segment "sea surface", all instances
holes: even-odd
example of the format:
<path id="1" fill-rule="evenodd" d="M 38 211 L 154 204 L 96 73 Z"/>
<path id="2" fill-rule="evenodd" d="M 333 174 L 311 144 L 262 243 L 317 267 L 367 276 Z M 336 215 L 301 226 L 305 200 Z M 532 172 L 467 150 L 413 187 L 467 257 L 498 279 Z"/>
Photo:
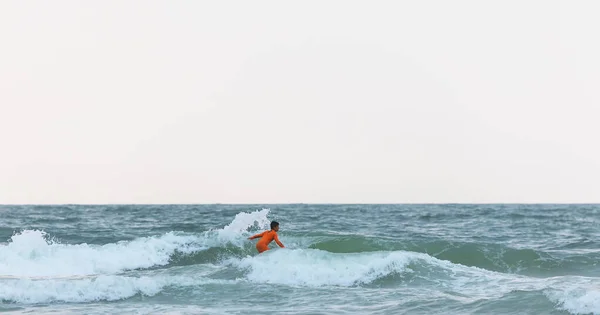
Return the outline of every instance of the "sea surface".
<path id="1" fill-rule="evenodd" d="M 600 205 L 465 205 L 327 205 L 290 204 L 286 205 L 122 205 L 0 206 L 0 312 L 23 314 L 311 314 L 600 314 Z M 280 222 L 279 238 L 287 248 L 280 249 L 272 242 L 270 251 L 258 255 L 248 236 L 266 230 L 271 219 Z"/>

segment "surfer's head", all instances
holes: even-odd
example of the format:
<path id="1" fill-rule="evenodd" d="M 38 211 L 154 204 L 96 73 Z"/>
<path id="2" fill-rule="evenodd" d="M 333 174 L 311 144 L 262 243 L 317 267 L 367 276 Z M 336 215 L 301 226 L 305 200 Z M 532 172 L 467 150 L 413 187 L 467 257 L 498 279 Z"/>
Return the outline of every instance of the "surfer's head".
<path id="1" fill-rule="evenodd" d="M 270 224 L 271 230 L 273 230 L 278 231 L 279 229 L 279 223 L 276 221 L 272 221 Z"/>

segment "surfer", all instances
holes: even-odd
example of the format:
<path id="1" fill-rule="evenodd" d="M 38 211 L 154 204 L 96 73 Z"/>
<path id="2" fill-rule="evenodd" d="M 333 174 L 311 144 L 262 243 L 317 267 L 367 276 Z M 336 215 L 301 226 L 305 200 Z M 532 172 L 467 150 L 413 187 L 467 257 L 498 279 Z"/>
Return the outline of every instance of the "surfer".
<path id="1" fill-rule="evenodd" d="M 260 237 L 262 238 L 257 242 L 256 247 L 259 253 L 269 250 L 268 246 L 270 242 L 274 240 L 282 249 L 285 246 L 279 241 L 277 232 L 279 229 L 279 223 L 273 220 L 270 224 L 271 230 L 260 233 L 247 238 L 251 240 Z"/>

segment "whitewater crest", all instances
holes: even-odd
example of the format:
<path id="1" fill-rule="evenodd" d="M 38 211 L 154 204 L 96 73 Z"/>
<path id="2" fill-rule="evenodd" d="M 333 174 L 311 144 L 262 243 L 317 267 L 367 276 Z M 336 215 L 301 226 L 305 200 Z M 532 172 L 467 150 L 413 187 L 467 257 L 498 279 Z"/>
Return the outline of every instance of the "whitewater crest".
<path id="1" fill-rule="evenodd" d="M 248 271 L 245 278 L 252 282 L 271 283 L 298 286 L 350 286 L 370 283 L 374 280 L 390 274 L 404 272 L 412 259 L 407 255 L 399 252 L 358 254 L 336 254 L 314 249 L 277 249 L 260 255 L 246 257 L 239 260 L 230 260 L 229 263 Z"/>
<path id="2" fill-rule="evenodd" d="M 48 240 L 45 232 L 37 230 L 26 230 L 14 235 L 8 244 L 0 247 L 0 276 L 37 277 L 56 277 L 107 274 L 111 274 L 129 270 L 168 264 L 171 255 L 176 251 L 190 253 L 205 249 L 198 241 L 197 237 L 190 235 L 180 235 L 170 232 L 158 237 L 148 237 L 102 245 L 73 244 L 61 244 L 55 240 Z"/>
<path id="3" fill-rule="evenodd" d="M 248 212 L 241 212 L 236 215 L 232 222 L 220 229 L 210 230 L 204 233 L 204 237 L 205 245 L 209 247 L 216 247 L 221 246 L 224 244 L 232 244 L 239 247 L 243 247 L 245 243 L 250 230 L 266 229 L 269 225 L 270 221 L 267 217 L 271 209 L 263 209 L 247 213 Z"/>
<path id="4" fill-rule="evenodd" d="M 228 283 L 236 281 L 221 279 L 212 279 L 196 268 L 205 266 L 188 266 L 188 271 L 195 269 L 192 274 L 180 274 L 181 269 L 175 268 L 164 269 L 160 272 L 153 272 L 150 268 L 169 265 L 175 253 L 188 255 L 204 251 L 212 247 L 221 247 L 231 244 L 242 247 L 248 244 L 246 239 L 252 229 L 265 229 L 270 222 L 267 217 L 269 208 L 247 213 L 239 212 L 230 223 L 222 228 L 194 234 L 175 232 L 169 232 L 159 236 L 145 237 L 101 245 L 77 244 L 63 244 L 41 230 L 24 230 L 14 234 L 8 243 L 0 245 L 0 300 L 4 300 L 25 303 L 43 303 L 59 301 L 69 302 L 110 301 L 128 298 L 138 294 L 152 296 L 169 286 L 191 286 L 209 283 Z M 208 270 L 221 268 L 217 266 L 208 266 Z"/>
<path id="5" fill-rule="evenodd" d="M 499 299 L 514 291 L 531 292 L 542 292 L 560 308 L 574 314 L 600 313 L 600 286 L 597 278 L 563 276 L 551 278 L 537 278 L 491 271 L 475 267 L 458 264 L 432 257 L 427 254 L 403 251 L 348 253 L 333 253 L 317 249 L 276 249 L 263 254 L 236 259 L 231 259 L 226 263 L 245 271 L 244 279 L 251 282 L 285 285 L 295 287 L 334 287 L 369 286 L 387 277 L 396 276 L 397 285 L 419 282 L 423 287 L 433 287 L 444 286 L 448 291 L 445 297 L 465 303 L 472 303 L 480 300 Z"/>
<path id="6" fill-rule="evenodd" d="M 557 285 L 554 288 L 546 290 L 546 296 L 552 301 L 556 303 L 559 308 L 567 311 L 573 314 L 600 314 L 600 283 L 597 279 L 585 278 L 576 278 L 575 280 Z"/>
<path id="7" fill-rule="evenodd" d="M 266 218 L 270 210 L 264 209 L 248 213 L 243 212 L 236 215 L 232 222 L 221 229 L 213 230 L 198 234 L 190 234 L 174 232 L 169 232 L 159 236 L 144 237 L 129 241 L 123 241 L 101 245 L 77 244 L 62 244 L 42 230 L 25 230 L 13 235 L 8 243 L 0 246 L 0 277 L 8 278 L 13 277 L 60 277 L 113 274 L 129 270 L 141 269 L 168 265 L 176 252 L 185 255 L 205 250 L 211 247 L 218 247 L 230 244 L 243 247 L 250 228 L 265 228 L 270 221 Z"/>

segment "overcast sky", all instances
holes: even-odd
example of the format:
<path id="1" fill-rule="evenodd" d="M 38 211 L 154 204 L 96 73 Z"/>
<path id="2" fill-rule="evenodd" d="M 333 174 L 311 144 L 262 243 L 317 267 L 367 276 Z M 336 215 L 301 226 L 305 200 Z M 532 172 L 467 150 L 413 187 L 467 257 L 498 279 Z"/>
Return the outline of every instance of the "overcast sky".
<path id="1" fill-rule="evenodd" d="M 600 202 L 600 1 L 349 1 L 0 1 L 0 203 L 304 203 Z"/>

